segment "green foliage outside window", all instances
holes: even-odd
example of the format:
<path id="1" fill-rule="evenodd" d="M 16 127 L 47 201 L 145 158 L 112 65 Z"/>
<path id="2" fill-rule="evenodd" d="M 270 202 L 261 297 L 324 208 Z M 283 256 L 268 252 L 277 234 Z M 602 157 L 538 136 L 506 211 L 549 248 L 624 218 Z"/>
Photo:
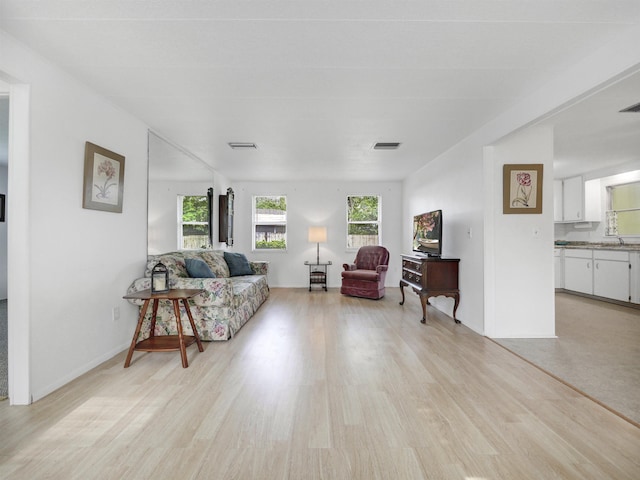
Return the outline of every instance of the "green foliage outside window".
<path id="1" fill-rule="evenodd" d="M 279 210 L 286 211 L 286 197 L 282 196 L 261 196 L 256 198 L 256 210 Z"/>
<path id="2" fill-rule="evenodd" d="M 182 219 L 180 227 L 180 249 L 192 249 L 207 248 L 209 245 L 208 201 L 208 196 L 179 196 L 181 199 L 181 206 L 182 210 L 181 217 Z"/>
<path id="3" fill-rule="evenodd" d="M 256 245 L 255 248 L 258 249 L 286 249 L 286 244 L 285 240 L 281 239 L 282 240 L 260 241 L 256 241 Z"/>
<path id="4" fill-rule="evenodd" d="M 351 222 L 374 221 L 378 220 L 378 196 L 349 196 L 347 200 L 348 204 L 348 221 Z"/>
<path id="5" fill-rule="evenodd" d="M 357 248 L 367 245 L 378 245 L 380 242 L 379 230 L 380 226 L 380 196 L 367 195 L 363 196 L 347 196 L 347 248 Z"/>
<path id="6" fill-rule="evenodd" d="M 182 206 L 182 217 L 183 223 L 207 222 L 208 210 L 208 200 L 206 196 L 184 196 Z"/>

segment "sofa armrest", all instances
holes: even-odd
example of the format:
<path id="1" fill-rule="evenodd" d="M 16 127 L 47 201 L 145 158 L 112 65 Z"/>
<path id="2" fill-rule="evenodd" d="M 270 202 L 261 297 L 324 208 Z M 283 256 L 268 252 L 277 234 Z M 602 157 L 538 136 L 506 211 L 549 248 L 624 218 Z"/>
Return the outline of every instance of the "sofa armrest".
<path id="1" fill-rule="evenodd" d="M 269 262 L 267 261 L 249 261 L 250 266 L 254 274 L 261 275 L 266 275 L 268 274 L 268 270 Z"/>
<path id="2" fill-rule="evenodd" d="M 175 289 L 202 289 L 205 291 L 189 300 L 192 304 L 205 307 L 212 306 L 227 306 L 232 305 L 233 299 L 233 288 L 230 279 L 226 278 L 190 278 L 170 277 L 169 282 L 170 288 Z M 127 290 L 127 294 L 129 294 L 148 289 L 150 289 L 151 279 L 146 277 L 135 280 Z M 129 299 L 132 304 L 142 306 L 144 302 L 143 300 Z"/>
<path id="3" fill-rule="evenodd" d="M 379 265 L 376 267 L 376 271 L 379 273 L 386 272 L 388 269 L 388 265 Z"/>
<path id="4" fill-rule="evenodd" d="M 127 289 L 127 295 L 145 290 L 151 289 L 151 278 L 144 277 L 135 280 Z M 138 299 L 127 299 L 130 303 L 138 306 L 142 306 L 144 304 L 144 300 Z"/>
<path id="5" fill-rule="evenodd" d="M 357 269 L 356 265 L 354 264 L 348 264 L 344 263 L 343 266 L 344 271 L 352 271 Z"/>

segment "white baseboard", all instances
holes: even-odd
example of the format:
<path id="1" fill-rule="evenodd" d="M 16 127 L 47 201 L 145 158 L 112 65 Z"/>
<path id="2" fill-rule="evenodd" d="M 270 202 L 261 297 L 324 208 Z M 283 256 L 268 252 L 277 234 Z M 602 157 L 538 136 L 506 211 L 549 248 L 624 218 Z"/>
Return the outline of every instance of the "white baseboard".
<path id="1" fill-rule="evenodd" d="M 119 346 L 90 361 L 86 364 L 74 370 L 68 374 L 43 388 L 37 391 L 32 391 L 32 401 L 34 402 L 39 400 L 52 393 L 63 386 L 117 355 L 123 351 L 129 348 L 130 344 L 126 343 Z"/>

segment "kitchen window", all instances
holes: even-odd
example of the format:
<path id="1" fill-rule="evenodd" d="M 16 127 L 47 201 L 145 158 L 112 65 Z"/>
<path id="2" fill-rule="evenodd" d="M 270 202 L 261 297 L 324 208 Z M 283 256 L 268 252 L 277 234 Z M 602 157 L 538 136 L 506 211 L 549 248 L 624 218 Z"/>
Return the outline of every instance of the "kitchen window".
<path id="1" fill-rule="evenodd" d="M 606 187 L 608 208 L 606 215 L 606 236 L 629 236 L 640 235 L 640 181 L 630 183 L 610 186 Z"/>

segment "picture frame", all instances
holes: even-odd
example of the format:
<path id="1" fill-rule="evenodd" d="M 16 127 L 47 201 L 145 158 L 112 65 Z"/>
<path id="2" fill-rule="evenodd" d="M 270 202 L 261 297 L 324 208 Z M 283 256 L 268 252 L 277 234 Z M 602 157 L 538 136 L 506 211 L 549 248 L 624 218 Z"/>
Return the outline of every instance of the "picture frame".
<path id="1" fill-rule="evenodd" d="M 503 214 L 542 214 L 542 206 L 543 164 L 505 164 L 503 167 Z"/>
<path id="2" fill-rule="evenodd" d="M 118 213 L 122 213 L 125 165 L 125 157 L 87 141 L 85 145 L 84 177 L 83 182 L 83 208 Z"/>
<path id="3" fill-rule="evenodd" d="M 5 210 L 6 198 L 5 194 L 0 194 L 0 222 L 5 222 Z"/>

